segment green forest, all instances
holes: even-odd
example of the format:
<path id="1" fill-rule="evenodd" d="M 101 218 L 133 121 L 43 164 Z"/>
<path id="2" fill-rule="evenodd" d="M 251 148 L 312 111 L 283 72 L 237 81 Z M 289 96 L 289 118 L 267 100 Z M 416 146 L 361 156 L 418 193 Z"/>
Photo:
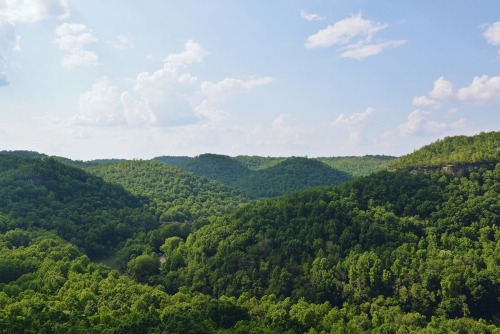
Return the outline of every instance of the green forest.
<path id="1" fill-rule="evenodd" d="M 400 158 L 383 156 L 312 158 L 301 157 L 281 158 L 206 154 L 195 157 L 167 156 L 146 160 L 98 160 L 83 162 L 26 151 L 5 151 L 0 153 L 0 333 L 403 333 L 500 333 L 500 132 L 445 138 Z M 451 164 L 465 167 L 459 176 L 441 168 Z"/>

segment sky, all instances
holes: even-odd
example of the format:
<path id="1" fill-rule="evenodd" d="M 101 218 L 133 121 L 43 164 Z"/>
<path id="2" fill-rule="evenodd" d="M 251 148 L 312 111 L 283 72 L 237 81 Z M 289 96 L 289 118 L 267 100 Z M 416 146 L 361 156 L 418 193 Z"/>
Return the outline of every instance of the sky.
<path id="1" fill-rule="evenodd" d="M 162 155 L 193 156 L 205 153 L 236 155 L 325 157 L 329 156 L 404 155 L 444 137 L 500 130 L 500 2 L 496 0 L 251 0 L 174 1 L 170 0 L 0 0 L 0 150 L 28 150 L 80 160 L 108 158 L 147 159 Z"/>

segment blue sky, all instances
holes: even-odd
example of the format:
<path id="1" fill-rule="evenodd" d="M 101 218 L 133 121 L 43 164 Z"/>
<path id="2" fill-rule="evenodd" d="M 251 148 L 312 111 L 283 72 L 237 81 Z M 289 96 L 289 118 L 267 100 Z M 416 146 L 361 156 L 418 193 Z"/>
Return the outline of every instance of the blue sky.
<path id="1" fill-rule="evenodd" d="M 36 0 L 0 0 L 0 150 L 31 150 L 83 160 L 99 158 L 150 158 L 161 155 L 196 155 L 209 152 L 229 155 L 296 156 L 340 156 L 374 154 L 403 155 L 445 136 L 500 130 L 500 3 L 496 0 L 386 1 L 364 0 L 284 0 L 262 1 L 214 0 L 210 1 Z"/>

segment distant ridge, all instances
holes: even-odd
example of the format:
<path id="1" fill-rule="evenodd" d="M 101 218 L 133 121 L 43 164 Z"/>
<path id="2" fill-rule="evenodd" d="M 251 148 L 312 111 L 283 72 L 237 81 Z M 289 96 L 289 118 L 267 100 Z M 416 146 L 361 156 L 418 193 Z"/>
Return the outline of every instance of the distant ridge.
<path id="1" fill-rule="evenodd" d="M 285 160 L 272 167 L 257 171 L 233 184 L 234 187 L 256 198 L 271 197 L 275 197 L 303 189 L 320 186 L 335 185 L 353 179 L 350 175 L 335 169 L 317 160 L 297 157 L 293 157 Z"/>
<path id="2" fill-rule="evenodd" d="M 414 168 L 418 169 L 423 168 L 431 168 L 442 167 L 450 165 L 457 165 L 461 166 L 468 165 L 475 165 L 494 164 L 500 162 L 500 132 L 483 132 L 474 136 L 460 136 L 448 137 L 423 147 L 410 154 L 401 157 L 389 165 L 389 168 Z"/>

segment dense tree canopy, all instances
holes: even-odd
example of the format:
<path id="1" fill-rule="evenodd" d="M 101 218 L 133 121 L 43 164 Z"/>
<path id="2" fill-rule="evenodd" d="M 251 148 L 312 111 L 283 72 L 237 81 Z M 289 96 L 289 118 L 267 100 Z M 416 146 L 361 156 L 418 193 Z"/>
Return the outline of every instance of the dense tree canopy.
<path id="1" fill-rule="evenodd" d="M 445 166 L 450 164 L 459 165 L 489 164 L 500 162 L 500 132 L 495 132 L 481 133 L 475 136 L 461 136 L 447 137 L 429 145 L 425 146 L 410 154 L 404 156 L 390 164 L 392 168 L 416 168 L 430 166 Z"/>
<path id="2" fill-rule="evenodd" d="M 132 195 L 119 186 L 107 183 L 102 180 L 79 169 L 66 166 L 52 158 L 34 159 L 0 154 L 0 211 L 9 215 L 13 218 L 5 228 L 38 228 L 57 231 L 60 236 L 85 250 L 93 258 L 102 256 L 115 249 L 117 245 L 139 231 L 154 228 L 154 219 L 143 206 L 148 199 Z"/>
<path id="3" fill-rule="evenodd" d="M 245 201 L 245 198 L 233 190 L 214 181 L 194 175 L 176 167 L 154 161 L 133 160 L 106 164 L 97 164 L 87 167 L 86 171 L 103 178 L 107 182 L 120 185 L 133 194 L 151 199 L 150 208 L 151 212 L 156 216 L 156 220 L 160 222 L 181 222 L 203 220 L 210 216 L 217 216 L 232 210 Z"/>
<path id="4" fill-rule="evenodd" d="M 332 186 L 313 188 L 275 198 L 250 202 L 233 190 L 218 183 L 157 161 L 96 161 L 92 163 L 75 162 L 83 170 L 63 165 L 60 159 L 21 153 L 0 155 L 0 333 L 398 333 L 500 333 L 500 163 L 493 158 L 484 160 L 457 176 L 443 171 L 411 171 L 401 168 L 394 172 L 385 171 Z M 298 178 L 308 177 L 297 173 L 304 165 L 315 166 L 321 176 L 324 163 L 296 157 L 259 170 L 275 188 L 286 182 L 278 176 L 287 173 Z M 480 133 L 481 139 L 453 139 L 465 145 L 488 142 Z M 106 255 L 105 263 L 115 263 L 117 270 L 91 260 Z M 425 150 L 438 152 L 432 145 Z M 280 173 L 269 173 L 275 167 Z"/>

